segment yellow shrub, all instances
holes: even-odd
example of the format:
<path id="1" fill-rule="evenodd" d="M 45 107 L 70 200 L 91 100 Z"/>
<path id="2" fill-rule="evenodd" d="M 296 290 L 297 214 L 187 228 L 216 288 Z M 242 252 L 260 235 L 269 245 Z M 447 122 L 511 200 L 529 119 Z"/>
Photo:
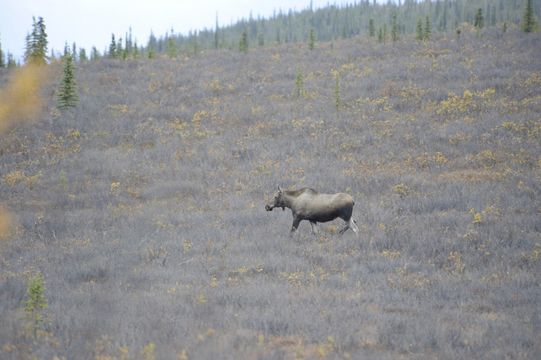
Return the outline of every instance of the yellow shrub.
<path id="1" fill-rule="evenodd" d="M 490 168 L 495 166 L 497 164 L 498 160 L 496 154 L 491 150 L 485 150 L 475 155 L 475 161 L 477 162 L 486 168 Z"/>
<path id="2" fill-rule="evenodd" d="M 528 77 L 524 83 L 525 86 L 528 87 L 541 87 L 541 74 L 537 72 L 534 72 Z"/>
<path id="3" fill-rule="evenodd" d="M 420 155 L 415 159 L 418 167 L 422 168 L 426 168 L 429 166 L 431 158 L 429 154 L 425 153 Z"/>
<path id="4" fill-rule="evenodd" d="M 146 345 L 145 345 L 141 351 L 142 358 L 145 360 L 155 360 L 156 358 L 155 352 L 156 346 L 154 343 L 151 342 Z"/>
<path id="5" fill-rule="evenodd" d="M 472 92 L 469 90 L 465 90 L 462 96 L 450 93 L 447 99 L 443 100 L 437 105 L 436 112 L 439 115 L 463 114 L 469 111 L 477 110 L 495 94 L 495 88 L 489 88 L 482 91 Z"/>
<path id="6" fill-rule="evenodd" d="M 394 192 L 400 196 L 402 198 L 406 197 L 409 193 L 409 189 L 406 184 L 401 183 L 396 185 L 395 185 L 393 189 L 394 189 Z"/>
<path id="7" fill-rule="evenodd" d="M 445 164 L 449 161 L 448 160 L 445 156 L 445 155 L 440 152 L 437 152 L 435 156 L 435 162 L 440 166 Z"/>
<path id="8" fill-rule="evenodd" d="M 198 305 L 203 305 L 207 303 L 207 299 L 205 294 L 203 293 L 201 293 L 197 295 L 196 301 Z"/>
<path id="9" fill-rule="evenodd" d="M 481 224 L 483 221 L 481 213 L 477 212 L 476 212 L 473 217 L 473 224 Z"/>
<path id="10" fill-rule="evenodd" d="M 466 142 L 471 140 L 471 135 L 464 133 L 460 132 L 453 135 L 449 138 L 449 143 L 453 145 L 457 145 L 462 142 Z"/>
<path id="11" fill-rule="evenodd" d="M 192 248 L 192 242 L 189 240 L 184 240 L 183 243 L 183 253 L 185 254 L 189 253 Z"/>
<path id="12" fill-rule="evenodd" d="M 387 257 L 391 259 L 396 259 L 400 257 L 401 255 L 400 251 L 387 250 L 383 250 L 380 254 L 382 256 Z"/>
<path id="13" fill-rule="evenodd" d="M 73 140 L 79 139 L 81 135 L 79 130 L 75 129 L 69 129 L 68 132 L 67 137 Z"/>
<path id="14" fill-rule="evenodd" d="M 120 182 L 115 182 L 115 181 L 111 183 L 110 189 L 110 193 L 114 194 L 118 193 L 118 192 L 120 188 Z"/>
<path id="15" fill-rule="evenodd" d="M 116 113 L 125 114 L 129 112 L 128 106 L 125 104 L 111 104 L 113 105 L 109 105 L 109 109 L 113 112 Z"/>
<path id="16" fill-rule="evenodd" d="M 26 176 L 23 171 L 19 170 L 15 170 L 10 172 L 4 176 L 4 180 L 8 185 L 13 186 L 25 180 Z"/>
<path id="17" fill-rule="evenodd" d="M 14 186 L 22 182 L 31 189 L 32 189 L 42 175 L 41 172 L 30 176 L 27 176 L 23 171 L 19 170 L 14 170 L 4 175 L 4 181 L 10 186 Z"/>

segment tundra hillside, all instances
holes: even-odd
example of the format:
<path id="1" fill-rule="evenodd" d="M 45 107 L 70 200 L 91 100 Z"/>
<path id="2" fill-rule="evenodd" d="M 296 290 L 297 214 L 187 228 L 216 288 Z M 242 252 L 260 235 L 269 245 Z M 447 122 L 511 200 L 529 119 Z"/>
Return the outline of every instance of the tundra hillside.
<path id="1" fill-rule="evenodd" d="M 541 352 L 541 35 L 491 29 L 481 33 L 465 29 L 458 38 L 437 36 L 427 43 L 404 38 L 393 44 L 379 44 L 364 37 L 319 44 L 310 52 L 307 44 L 252 48 L 245 54 L 227 50 L 207 51 L 196 56 L 147 60 L 102 60 L 76 66 L 80 102 L 74 110 L 62 113 L 55 109 L 55 83 L 44 90 L 49 106 L 40 121 L 21 126 L 2 136 L 0 144 L 0 198 L 17 219 L 10 239 L 2 241 L 0 263 L 0 357 L 4 359 L 37 358 L 117 359 L 360 358 L 462 358 L 467 359 L 536 358 Z M 323 226 L 319 237 L 311 235 L 309 223 L 301 223 L 297 237 L 289 238 L 291 214 L 279 210 L 268 214 L 263 207 L 280 185 L 287 189 L 311 186 L 322 192 L 348 192 L 355 200 L 354 216 L 360 229 L 358 238 L 351 232 L 338 236 L 341 219 Z M 59 82 L 62 68 L 52 65 Z M 3 71 L 0 82 L 5 84 L 10 74 Z"/>

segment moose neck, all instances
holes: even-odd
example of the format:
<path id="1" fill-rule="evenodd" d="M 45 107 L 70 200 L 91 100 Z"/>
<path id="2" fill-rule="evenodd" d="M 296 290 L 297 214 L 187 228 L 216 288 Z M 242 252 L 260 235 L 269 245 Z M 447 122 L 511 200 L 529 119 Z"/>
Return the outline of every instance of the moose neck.
<path id="1" fill-rule="evenodd" d="M 290 194 L 290 192 L 288 191 L 284 191 L 282 194 L 282 202 L 283 206 L 291 209 L 292 208 L 292 204 L 295 197 L 294 195 Z"/>

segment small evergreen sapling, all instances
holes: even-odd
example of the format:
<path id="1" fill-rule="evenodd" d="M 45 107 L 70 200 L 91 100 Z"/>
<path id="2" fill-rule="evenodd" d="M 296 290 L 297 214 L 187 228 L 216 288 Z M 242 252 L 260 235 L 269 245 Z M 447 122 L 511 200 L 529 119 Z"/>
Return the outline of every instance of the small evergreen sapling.
<path id="1" fill-rule="evenodd" d="M 48 306 L 45 296 L 45 288 L 43 276 L 40 274 L 29 280 L 27 287 L 27 295 L 28 299 L 25 303 L 25 311 L 30 322 L 30 329 L 33 334 L 34 338 L 37 337 L 37 330 L 42 326 L 45 321 L 43 314 L 43 312 Z"/>
<path id="2" fill-rule="evenodd" d="M 296 76 L 296 80 L 295 82 L 296 84 L 296 88 L 295 95 L 297 99 L 302 97 L 305 93 L 304 86 L 304 78 L 302 72 L 299 71 Z"/>
<path id="3" fill-rule="evenodd" d="M 339 111 L 341 107 L 342 103 L 341 98 L 340 79 L 340 75 L 339 71 L 333 69 L 332 73 L 335 79 L 334 93 L 335 107 L 337 111 Z"/>

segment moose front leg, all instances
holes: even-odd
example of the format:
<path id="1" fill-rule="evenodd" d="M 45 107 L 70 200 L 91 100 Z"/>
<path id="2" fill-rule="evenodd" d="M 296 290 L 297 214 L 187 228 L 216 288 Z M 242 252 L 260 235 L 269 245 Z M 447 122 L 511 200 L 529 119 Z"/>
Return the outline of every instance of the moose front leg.
<path id="1" fill-rule="evenodd" d="M 294 216 L 292 225 L 290 233 L 292 235 L 294 234 L 298 227 L 300 222 L 302 219 L 296 216 Z"/>

